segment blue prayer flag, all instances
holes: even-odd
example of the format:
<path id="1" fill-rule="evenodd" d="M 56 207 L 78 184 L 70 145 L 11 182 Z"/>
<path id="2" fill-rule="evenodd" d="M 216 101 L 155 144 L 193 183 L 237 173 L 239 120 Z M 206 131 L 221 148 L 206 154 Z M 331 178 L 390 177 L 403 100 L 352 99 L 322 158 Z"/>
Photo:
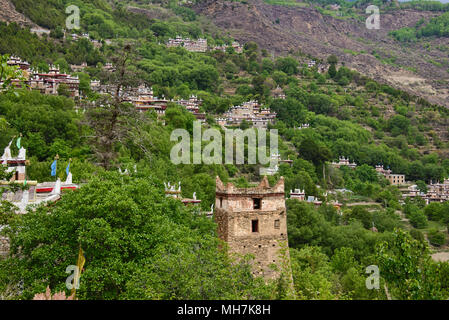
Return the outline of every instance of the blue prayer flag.
<path id="1" fill-rule="evenodd" d="M 51 176 L 56 176 L 57 160 L 54 160 L 54 161 L 51 166 Z"/>

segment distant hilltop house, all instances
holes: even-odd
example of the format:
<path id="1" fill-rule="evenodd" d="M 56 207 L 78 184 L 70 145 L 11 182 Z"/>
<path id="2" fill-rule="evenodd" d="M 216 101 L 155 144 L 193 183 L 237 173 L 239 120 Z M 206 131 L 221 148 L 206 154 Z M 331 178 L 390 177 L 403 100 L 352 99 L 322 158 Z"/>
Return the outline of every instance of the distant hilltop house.
<path id="1" fill-rule="evenodd" d="M 304 201 L 305 199 L 305 193 L 304 189 L 296 189 L 294 190 L 290 190 L 290 199 L 297 199 L 299 201 Z"/>
<path id="2" fill-rule="evenodd" d="M 25 71 L 29 71 L 30 67 L 30 64 L 26 61 L 21 61 L 23 60 L 19 57 L 15 56 L 12 55 L 7 62 L 8 65 L 11 66 L 16 66 L 20 68 L 21 70 Z"/>
<path id="3" fill-rule="evenodd" d="M 337 11 L 341 9 L 341 6 L 338 4 L 332 4 L 331 6 L 330 4 L 330 9 L 334 11 Z"/>
<path id="4" fill-rule="evenodd" d="M 196 119 L 202 122 L 206 122 L 206 114 L 200 112 L 200 106 L 202 105 L 203 101 L 196 96 L 195 95 L 191 95 L 189 99 L 182 99 L 174 101 L 177 104 L 186 108 L 186 110 L 190 112 L 194 115 Z"/>
<path id="5" fill-rule="evenodd" d="M 286 98 L 286 96 L 283 90 L 278 85 L 272 92 L 272 96 L 276 99 L 281 99 L 285 100 Z"/>
<path id="6" fill-rule="evenodd" d="M 321 61 L 319 61 L 315 59 L 310 59 L 312 60 L 304 61 L 308 68 L 315 68 L 318 73 L 323 73 L 327 72 L 329 65 Z"/>
<path id="7" fill-rule="evenodd" d="M 303 189 L 293 189 L 295 190 L 290 190 L 290 199 L 295 199 L 299 201 L 304 201 L 309 203 L 313 203 L 316 208 L 317 208 L 321 206 L 323 202 L 319 200 L 314 196 L 306 196 L 305 190 Z M 331 205 L 336 209 L 338 213 L 341 213 L 341 210 L 342 204 L 335 200 L 330 202 Z M 325 195 L 327 196 L 327 192 Z"/>
<path id="8" fill-rule="evenodd" d="M 77 33 L 73 33 L 69 35 L 73 41 L 77 41 L 81 39 L 86 39 L 90 41 L 96 49 L 97 48 L 101 48 L 102 46 L 102 42 L 98 40 L 92 39 L 90 37 L 89 33 L 82 33 L 81 35 L 75 34 Z M 68 38 L 67 37 L 67 31 L 64 30 L 64 39 Z M 108 44 L 110 44 L 109 42 Z"/>
<path id="9" fill-rule="evenodd" d="M 310 128 L 310 124 L 306 123 L 307 124 L 302 124 L 299 126 L 295 128 L 298 130 L 300 130 Z"/>
<path id="10" fill-rule="evenodd" d="M 224 52 L 226 52 L 226 49 L 230 47 L 234 48 L 235 52 L 238 53 L 243 53 L 243 45 L 239 44 L 238 42 L 234 41 L 231 45 L 227 45 L 217 46 L 213 47 L 212 50 L 216 50 Z"/>
<path id="11" fill-rule="evenodd" d="M 112 72 L 116 71 L 116 69 L 115 67 L 112 63 L 108 62 L 103 66 L 103 70 L 105 71 Z"/>
<path id="12" fill-rule="evenodd" d="M 79 88 L 80 81 L 78 77 L 63 73 L 61 73 L 59 67 L 52 65 L 49 66 L 49 71 L 47 72 L 38 71 L 30 68 L 30 64 L 18 57 L 13 56 L 6 62 L 10 66 L 16 66 L 22 70 L 25 85 L 32 90 L 37 90 L 44 94 L 58 95 L 58 90 L 61 84 L 65 84 L 66 85 L 71 97 L 76 98 L 80 97 Z M 12 79 L 12 85 L 16 87 L 22 87 L 21 79 Z"/>
<path id="13" fill-rule="evenodd" d="M 199 109 L 203 101 L 194 95 L 191 95 L 189 99 L 173 100 L 167 100 L 164 96 L 160 98 L 155 96 L 152 88 L 141 84 L 138 88 L 132 89 L 126 95 L 124 98 L 124 101 L 133 104 L 138 111 L 142 112 L 151 110 L 155 111 L 159 115 L 164 115 L 167 108 L 168 103 L 172 102 L 186 108 L 186 110 L 193 114 L 198 121 L 205 122 L 206 118 L 206 113 L 200 113 Z"/>
<path id="14" fill-rule="evenodd" d="M 414 198 L 419 197 L 425 198 L 424 197 L 427 195 L 423 192 L 422 192 L 419 190 L 417 185 L 412 185 L 407 188 L 406 193 L 403 194 L 404 199 L 406 197 Z"/>
<path id="15" fill-rule="evenodd" d="M 337 168 L 339 168 L 343 166 L 346 166 L 352 169 L 355 169 L 357 166 L 357 164 L 353 162 L 350 162 L 349 158 L 341 157 L 339 158 L 339 162 L 332 162 L 331 165 Z"/>
<path id="16" fill-rule="evenodd" d="M 310 60 L 308 63 L 308 67 L 311 68 L 315 66 L 316 65 L 316 61 L 314 60 Z"/>
<path id="17" fill-rule="evenodd" d="M 187 51 L 194 52 L 206 52 L 208 48 L 207 39 L 200 38 L 196 40 L 195 40 L 188 38 L 183 38 L 180 36 L 178 36 L 174 39 L 170 38 L 167 43 L 166 46 L 170 48 L 171 47 L 184 47 Z"/>
<path id="18" fill-rule="evenodd" d="M 404 174 L 393 174 L 391 170 L 390 169 L 386 169 L 381 165 L 376 165 L 376 167 L 375 168 L 378 173 L 382 175 L 388 180 L 389 180 L 390 184 L 395 185 L 402 185 L 406 183 Z"/>
<path id="19" fill-rule="evenodd" d="M 133 104 L 138 111 L 142 112 L 151 110 L 155 111 L 159 115 L 164 115 L 167 107 L 169 100 L 164 97 L 160 98 L 154 96 L 152 88 L 148 88 L 146 85 L 142 85 L 137 88 L 137 90 L 128 94 L 124 99 L 124 101 Z"/>
<path id="20" fill-rule="evenodd" d="M 90 82 L 90 86 L 93 91 L 97 91 L 98 89 L 99 87 L 100 89 L 101 84 L 100 80 L 91 80 Z"/>
<path id="21" fill-rule="evenodd" d="M 88 66 L 86 62 L 84 62 L 80 65 L 70 65 L 71 70 L 74 72 L 80 72 L 84 71 L 87 66 Z"/>
<path id="22" fill-rule="evenodd" d="M 321 206 L 322 202 L 313 196 L 310 196 L 306 197 L 305 191 L 300 189 L 290 190 L 290 199 L 295 199 L 299 201 L 305 201 L 311 203 L 312 203 L 317 207 Z"/>
<path id="23" fill-rule="evenodd" d="M 258 102 L 254 101 L 250 101 L 238 106 L 234 106 L 227 111 L 224 115 L 215 119 L 217 123 L 222 126 L 237 126 L 241 124 L 244 120 L 254 127 L 262 128 L 266 128 L 270 124 L 274 124 L 276 117 L 276 113 L 271 111 L 269 108 L 263 108 Z"/>
<path id="24" fill-rule="evenodd" d="M 70 35 L 72 39 L 72 40 L 76 41 L 85 38 L 83 39 L 87 39 L 90 40 L 90 36 L 89 33 L 82 33 L 81 35 L 75 34 L 77 33 L 74 33 L 70 34 Z"/>
<path id="25" fill-rule="evenodd" d="M 79 87 L 80 81 L 78 76 L 72 76 L 68 74 L 61 73 L 59 67 L 51 65 L 48 72 L 40 72 L 33 70 L 31 72 L 31 76 L 29 80 L 29 84 L 31 88 L 39 91 L 44 94 L 48 94 L 57 95 L 60 84 L 65 84 L 67 86 L 70 93 L 71 97 L 76 98 L 80 96 L 79 91 Z"/>
<path id="26" fill-rule="evenodd" d="M 277 161 L 278 163 L 282 163 L 289 164 L 291 166 L 293 164 L 293 160 L 290 160 L 290 158 L 282 160 L 281 155 L 278 153 L 274 153 L 272 154 L 271 155 L 271 159 Z"/>
<path id="27" fill-rule="evenodd" d="M 425 199 L 427 204 L 431 202 L 444 202 L 449 200 L 449 179 L 445 179 L 442 183 L 438 182 L 436 183 L 432 183 L 427 186 L 428 190 L 426 195 L 424 199 Z"/>

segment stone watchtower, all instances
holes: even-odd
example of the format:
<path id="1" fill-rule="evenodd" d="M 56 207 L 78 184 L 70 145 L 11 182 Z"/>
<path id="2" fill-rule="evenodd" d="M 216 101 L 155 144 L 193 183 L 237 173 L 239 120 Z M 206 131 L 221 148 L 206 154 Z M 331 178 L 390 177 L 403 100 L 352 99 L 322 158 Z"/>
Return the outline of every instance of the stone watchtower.
<path id="1" fill-rule="evenodd" d="M 287 249 L 288 247 L 286 211 L 284 193 L 284 180 L 282 176 L 274 187 L 270 187 L 266 175 L 260 184 L 253 188 L 236 188 L 231 182 L 225 186 L 218 176 L 216 180 L 215 220 L 218 225 L 218 234 L 221 239 L 228 243 L 230 253 L 244 254 L 253 254 L 255 258 L 253 266 L 253 273 L 257 276 L 262 276 L 268 280 L 279 277 L 279 272 L 271 269 L 270 265 L 274 264 L 280 267 L 281 261 L 280 251 L 282 242 Z M 288 250 L 286 255 L 288 259 Z"/>

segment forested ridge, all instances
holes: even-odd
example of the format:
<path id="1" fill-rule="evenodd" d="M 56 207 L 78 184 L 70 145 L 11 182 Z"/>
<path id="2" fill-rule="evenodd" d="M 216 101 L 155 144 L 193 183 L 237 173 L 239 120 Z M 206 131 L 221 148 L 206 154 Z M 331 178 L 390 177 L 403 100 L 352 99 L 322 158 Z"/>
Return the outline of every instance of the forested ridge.
<path id="1" fill-rule="evenodd" d="M 49 286 L 52 291 L 65 291 L 66 265 L 75 264 L 80 246 L 85 251 L 86 263 L 77 299 L 387 299 L 385 287 L 394 299 L 449 299 L 449 263 L 432 261 L 430 253 L 446 249 L 449 224 L 449 208 L 447 203 L 427 205 L 421 200 L 403 199 L 399 189 L 377 174 L 374 168 L 378 164 L 404 175 L 423 189 L 432 181 L 441 181 L 449 176 L 449 113 L 447 109 L 368 78 L 346 67 L 334 56 L 316 63 L 329 66 L 324 73 L 306 63 L 313 58 L 298 51 L 286 56 L 272 56 L 253 42 L 245 43 L 241 54 L 230 47 L 224 51 L 190 52 L 183 48 L 168 48 L 163 44 L 172 37 L 207 38 L 210 46 L 230 44 L 235 40 L 189 8 L 170 1 L 111 2 L 107 1 L 74 1 L 81 9 L 81 31 L 102 42 L 99 49 L 88 39 L 72 40 L 70 36 L 63 37 L 66 1 L 40 1 L 14 0 L 15 7 L 40 25 L 51 29 L 51 33 L 41 37 L 15 24 L 0 23 L 0 51 L 4 63 L 9 55 L 21 56 L 37 69 L 48 71 L 48 64 L 58 65 L 62 71 L 73 73 L 70 65 L 87 62 L 87 68 L 78 73 L 82 98 L 78 101 L 63 95 L 45 95 L 25 89 L 7 88 L 0 93 L 0 149 L 20 134 L 30 162 L 27 180 L 51 181 L 50 165 L 59 154 L 57 176 L 64 180 L 66 165 L 70 162 L 74 181 L 82 186 L 79 190 L 66 192 L 56 204 L 38 207 L 21 216 L 5 201 L 0 207 L 0 225 L 8 226 L 0 231 L 11 239 L 11 253 L 0 262 L 0 299 L 29 299 Z M 283 175 L 286 195 L 297 187 L 325 202 L 321 207 L 291 199 L 286 200 L 293 291 L 282 279 L 267 282 L 251 274 L 249 256 L 237 263 L 226 252 L 216 233 L 216 224 L 196 210 L 164 196 L 164 182 L 182 182 L 182 195 L 190 199 L 195 191 L 204 212 L 215 202 L 215 176 L 244 188 L 261 180 L 259 165 L 175 165 L 170 160 L 170 134 L 175 129 L 186 129 L 192 136 L 194 116 L 181 107 L 170 103 L 161 122 L 154 112 L 139 113 L 130 105 L 99 94 L 91 88 L 91 80 L 100 80 L 102 84 L 133 86 L 142 83 L 152 87 L 156 96 L 172 99 L 187 99 L 193 94 L 204 101 L 200 110 L 208 115 L 202 130 L 213 128 L 223 131 L 214 119 L 232 106 L 251 100 L 257 100 L 277 113 L 277 122 L 268 128 L 278 129 L 281 158 L 293 160 L 292 165 L 280 164 L 278 173 L 267 178 L 272 186 Z M 380 290 L 367 290 L 365 269 L 370 265 L 379 265 L 381 281 Z M 127 4 L 162 14 L 160 20 L 127 11 Z M 330 163 L 342 156 L 358 163 L 357 169 L 332 167 Z M 115 73 L 106 72 L 103 67 L 108 61 L 119 67 Z M 342 214 L 338 214 L 330 199 L 343 203 Z M 104 143 L 109 126 L 113 127 L 115 138 Z M 286 99 L 278 99 L 273 94 L 280 87 Z M 327 193 L 338 189 L 348 189 L 353 193 Z M 2 63 L 5 81 L 11 71 Z M 310 128 L 298 130 L 298 126 L 308 123 Z M 129 175 L 120 175 L 119 170 L 128 169 Z M 291 271 L 281 267 L 284 276 Z"/>

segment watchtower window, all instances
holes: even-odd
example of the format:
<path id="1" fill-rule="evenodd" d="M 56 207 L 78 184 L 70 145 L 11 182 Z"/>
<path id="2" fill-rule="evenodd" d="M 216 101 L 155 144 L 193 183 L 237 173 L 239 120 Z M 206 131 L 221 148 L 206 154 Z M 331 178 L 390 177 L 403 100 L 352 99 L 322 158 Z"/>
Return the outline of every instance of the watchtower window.
<path id="1" fill-rule="evenodd" d="M 220 208 L 224 207 L 223 206 L 223 199 L 224 198 L 220 197 Z"/>
<path id="2" fill-rule="evenodd" d="M 260 209 L 261 209 L 261 199 L 259 198 L 254 198 L 253 201 L 253 209 L 257 210 Z"/>
<path id="3" fill-rule="evenodd" d="M 274 223 L 274 227 L 275 229 L 279 229 L 280 227 L 280 220 L 275 220 Z"/>
<path id="4" fill-rule="evenodd" d="M 15 178 L 16 181 L 19 180 L 19 172 L 17 171 L 15 171 L 15 176 L 14 174 Z"/>
<path id="5" fill-rule="evenodd" d="M 252 230 L 253 234 L 255 232 L 259 232 L 259 227 L 258 220 L 252 220 Z"/>

